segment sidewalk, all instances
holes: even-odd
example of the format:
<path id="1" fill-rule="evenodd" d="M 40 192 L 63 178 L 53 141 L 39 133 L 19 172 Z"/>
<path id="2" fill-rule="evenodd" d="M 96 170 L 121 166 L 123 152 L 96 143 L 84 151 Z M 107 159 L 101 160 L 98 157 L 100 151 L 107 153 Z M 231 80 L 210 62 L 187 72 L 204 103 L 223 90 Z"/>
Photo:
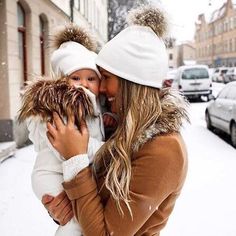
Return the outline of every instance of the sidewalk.
<path id="1" fill-rule="evenodd" d="M 30 145 L 16 150 L 14 156 L 14 157 L 6 159 L 5 161 L 0 164 L 0 235 L 3 236 L 51 236 L 55 233 L 57 226 L 41 203 L 34 194 L 31 185 L 31 175 L 36 156 L 33 145 Z"/>
<path id="2" fill-rule="evenodd" d="M 13 140 L 12 142 L 0 142 L 0 163 L 1 163 L 8 158 L 14 155 L 15 153 L 16 148 L 16 144 Z"/>

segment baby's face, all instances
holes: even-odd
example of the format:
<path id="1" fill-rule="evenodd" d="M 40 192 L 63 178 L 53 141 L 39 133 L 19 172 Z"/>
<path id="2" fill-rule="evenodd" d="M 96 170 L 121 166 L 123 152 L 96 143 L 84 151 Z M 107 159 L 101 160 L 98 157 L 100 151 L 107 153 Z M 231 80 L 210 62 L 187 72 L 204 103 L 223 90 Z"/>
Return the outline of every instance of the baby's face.
<path id="1" fill-rule="evenodd" d="M 71 86 L 76 86 L 74 87 L 82 86 L 89 90 L 97 96 L 98 96 L 99 92 L 100 80 L 96 72 L 90 69 L 83 69 L 76 71 L 68 76 L 68 81 Z"/>

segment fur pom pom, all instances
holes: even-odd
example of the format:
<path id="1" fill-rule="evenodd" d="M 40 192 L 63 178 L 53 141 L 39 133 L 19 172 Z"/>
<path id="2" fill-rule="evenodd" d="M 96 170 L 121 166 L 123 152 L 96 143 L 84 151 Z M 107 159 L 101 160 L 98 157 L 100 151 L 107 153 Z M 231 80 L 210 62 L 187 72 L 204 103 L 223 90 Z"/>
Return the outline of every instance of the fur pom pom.
<path id="1" fill-rule="evenodd" d="M 72 24 L 70 24 L 66 26 L 56 34 L 54 39 L 53 42 L 54 47 L 59 48 L 61 44 L 69 41 L 73 41 L 78 43 L 82 45 L 91 51 L 96 51 L 96 43 L 86 30 L 71 23 Z"/>
<path id="2" fill-rule="evenodd" d="M 166 17 L 163 11 L 155 6 L 149 5 L 144 5 L 130 11 L 127 17 L 127 23 L 130 25 L 137 25 L 150 27 L 156 34 L 157 36 L 162 38 L 167 32 L 167 30 L 168 26 Z"/>

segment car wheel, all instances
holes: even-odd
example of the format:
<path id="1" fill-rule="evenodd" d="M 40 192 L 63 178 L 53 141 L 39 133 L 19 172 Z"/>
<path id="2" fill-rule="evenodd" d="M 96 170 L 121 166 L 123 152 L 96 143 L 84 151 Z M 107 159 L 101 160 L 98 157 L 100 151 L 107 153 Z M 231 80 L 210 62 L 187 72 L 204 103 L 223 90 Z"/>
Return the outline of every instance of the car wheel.
<path id="1" fill-rule="evenodd" d="M 231 141 L 233 146 L 236 147 L 236 123 L 233 123 L 231 126 L 231 133 L 230 131 Z"/>
<path id="2" fill-rule="evenodd" d="M 210 116 L 208 112 L 209 111 L 206 111 L 205 116 L 205 117 L 207 128 L 208 129 L 212 131 L 213 129 L 213 125 L 212 127 Z"/>

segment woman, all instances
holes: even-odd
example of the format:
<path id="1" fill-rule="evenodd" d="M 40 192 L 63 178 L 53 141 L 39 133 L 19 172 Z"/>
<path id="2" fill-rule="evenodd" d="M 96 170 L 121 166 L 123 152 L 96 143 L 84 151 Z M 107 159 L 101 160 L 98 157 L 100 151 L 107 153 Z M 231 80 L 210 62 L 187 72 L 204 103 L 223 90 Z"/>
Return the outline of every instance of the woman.
<path id="1" fill-rule="evenodd" d="M 114 134 L 101 148 L 97 153 L 94 160 L 93 168 L 84 164 L 82 160 L 87 157 L 88 133 L 85 122 L 83 123 L 80 131 L 73 129 L 74 118 L 70 117 L 69 125 L 64 125 L 58 116 L 54 114 L 54 125 L 48 124 L 48 137 L 53 146 L 67 159 L 68 167 L 64 174 L 70 174 L 70 181 L 62 183 L 66 193 L 53 199 L 48 197 L 43 198 L 43 203 L 52 215 L 64 223 L 67 214 L 70 210 L 66 206 L 69 198 L 73 206 L 73 211 L 82 229 L 84 235 L 159 235 L 160 231 L 165 225 L 173 209 L 176 200 L 180 193 L 185 179 L 187 168 L 187 156 L 184 142 L 179 132 L 182 124 L 183 119 L 188 119 L 186 113 L 186 101 L 176 92 L 161 89 L 161 84 L 168 68 L 167 53 L 162 38 L 166 30 L 166 20 L 161 10 L 150 7 L 135 10 L 130 16 L 133 25 L 129 26 L 104 46 L 98 56 L 97 61 L 102 77 L 100 92 L 105 93 L 110 102 L 112 111 L 119 116 L 119 124 Z M 75 161 L 78 165 L 75 171 Z"/>

